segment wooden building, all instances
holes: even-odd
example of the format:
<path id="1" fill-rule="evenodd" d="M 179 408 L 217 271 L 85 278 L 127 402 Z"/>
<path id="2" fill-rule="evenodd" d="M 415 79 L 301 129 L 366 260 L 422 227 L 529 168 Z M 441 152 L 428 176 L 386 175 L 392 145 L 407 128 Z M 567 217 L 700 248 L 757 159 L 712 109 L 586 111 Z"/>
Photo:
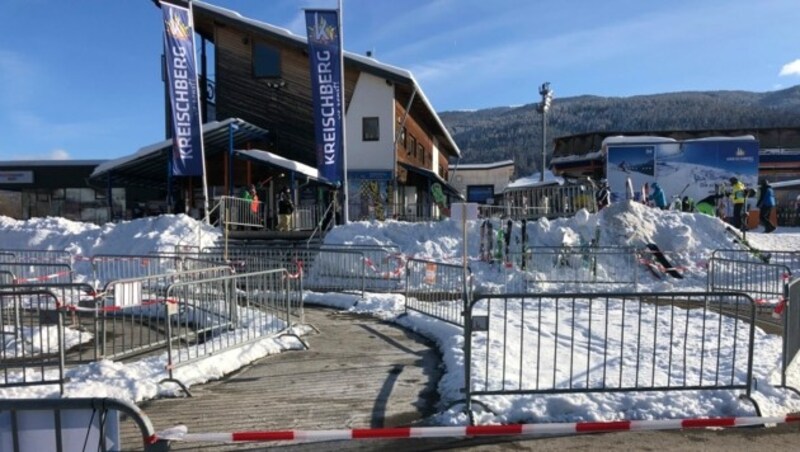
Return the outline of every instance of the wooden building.
<path id="1" fill-rule="evenodd" d="M 432 184 L 438 184 L 450 195 L 459 196 L 448 184 L 448 159 L 460 157 L 459 149 L 411 73 L 379 62 L 371 57 L 344 52 L 344 83 L 346 126 L 345 145 L 347 156 L 351 219 L 367 218 L 375 215 L 376 205 L 380 217 L 433 216 L 438 212 L 431 195 Z M 311 84 L 307 40 L 286 30 L 257 20 L 244 17 L 233 11 L 202 2 L 193 2 L 195 29 L 199 36 L 201 85 L 206 88 L 203 103 L 207 121 L 236 117 L 269 131 L 265 150 L 311 166 L 316 166 Z M 241 178 L 242 161 L 233 162 L 237 181 Z"/>

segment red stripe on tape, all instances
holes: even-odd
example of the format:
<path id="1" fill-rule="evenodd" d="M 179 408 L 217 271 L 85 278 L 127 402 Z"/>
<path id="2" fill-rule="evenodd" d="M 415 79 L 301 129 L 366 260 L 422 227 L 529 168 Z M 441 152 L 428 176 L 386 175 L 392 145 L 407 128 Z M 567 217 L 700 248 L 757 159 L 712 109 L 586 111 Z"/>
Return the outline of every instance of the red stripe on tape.
<path id="1" fill-rule="evenodd" d="M 585 432 L 596 432 L 619 431 L 625 431 L 630 430 L 631 425 L 631 421 L 611 421 L 607 422 L 580 422 L 576 423 L 576 432 L 582 433 Z"/>
<path id="2" fill-rule="evenodd" d="M 243 441 L 268 441 L 291 440 L 295 440 L 295 435 L 293 431 L 275 431 L 273 432 L 267 431 L 261 432 L 236 432 L 232 434 L 232 441 L 236 442 Z"/>
<path id="3" fill-rule="evenodd" d="M 384 438 L 409 438 L 411 429 L 409 428 L 384 428 L 380 429 L 352 429 L 352 438 L 355 439 Z"/>
<path id="4" fill-rule="evenodd" d="M 785 417 L 785 422 L 790 423 L 796 422 L 800 422 L 800 413 L 796 414 L 790 414 Z"/>
<path id="5" fill-rule="evenodd" d="M 522 433 L 522 424 L 513 424 L 511 425 L 497 425 L 475 426 L 466 426 L 466 436 L 477 436 L 500 435 L 513 435 Z"/>
<path id="6" fill-rule="evenodd" d="M 705 419 L 686 419 L 681 421 L 681 428 L 695 428 L 718 427 L 731 427 L 736 425 L 735 422 L 736 422 L 735 418 L 709 418 Z"/>

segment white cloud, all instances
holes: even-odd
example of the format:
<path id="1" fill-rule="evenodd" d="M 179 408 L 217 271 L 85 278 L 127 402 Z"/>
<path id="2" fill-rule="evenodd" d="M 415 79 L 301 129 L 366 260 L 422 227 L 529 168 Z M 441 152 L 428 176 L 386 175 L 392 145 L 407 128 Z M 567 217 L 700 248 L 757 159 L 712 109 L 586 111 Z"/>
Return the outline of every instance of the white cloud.
<path id="1" fill-rule="evenodd" d="M 50 153 L 47 159 L 52 160 L 68 160 L 71 158 L 69 154 L 66 150 L 62 149 L 55 149 L 50 152 Z"/>
<path id="2" fill-rule="evenodd" d="M 779 76 L 789 76 L 793 75 L 800 76 L 800 58 L 786 64 L 782 67 L 780 71 Z"/>

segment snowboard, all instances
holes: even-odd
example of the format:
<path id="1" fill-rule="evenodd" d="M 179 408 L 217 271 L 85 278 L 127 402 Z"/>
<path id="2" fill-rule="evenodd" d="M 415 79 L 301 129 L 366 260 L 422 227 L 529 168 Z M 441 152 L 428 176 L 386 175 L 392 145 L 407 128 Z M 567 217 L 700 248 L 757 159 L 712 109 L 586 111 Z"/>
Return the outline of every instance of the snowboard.
<path id="1" fill-rule="evenodd" d="M 675 278 L 682 279 L 684 278 L 683 274 L 678 271 L 669 261 L 657 245 L 653 243 L 649 243 L 645 245 L 651 253 L 656 262 L 660 265 L 664 272 L 670 276 Z"/>

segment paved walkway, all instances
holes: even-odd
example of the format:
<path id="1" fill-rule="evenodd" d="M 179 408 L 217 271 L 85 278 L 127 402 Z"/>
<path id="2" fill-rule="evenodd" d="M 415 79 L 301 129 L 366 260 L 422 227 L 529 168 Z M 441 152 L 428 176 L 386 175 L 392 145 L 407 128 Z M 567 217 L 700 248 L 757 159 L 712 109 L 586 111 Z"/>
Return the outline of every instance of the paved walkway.
<path id="1" fill-rule="evenodd" d="M 419 336 L 371 317 L 342 313 L 335 310 L 306 305 L 305 320 L 321 332 L 306 337 L 310 350 L 285 352 L 264 358 L 224 379 L 190 388 L 194 397 L 151 401 L 141 404 L 157 431 L 179 424 L 186 425 L 191 433 L 259 430 L 373 428 L 409 425 L 431 413 L 436 401 L 440 359 L 434 347 Z M 243 446 L 173 443 L 171 450 L 232 450 Z M 123 445 L 135 445 L 138 440 L 134 431 L 124 430 Z"/>

